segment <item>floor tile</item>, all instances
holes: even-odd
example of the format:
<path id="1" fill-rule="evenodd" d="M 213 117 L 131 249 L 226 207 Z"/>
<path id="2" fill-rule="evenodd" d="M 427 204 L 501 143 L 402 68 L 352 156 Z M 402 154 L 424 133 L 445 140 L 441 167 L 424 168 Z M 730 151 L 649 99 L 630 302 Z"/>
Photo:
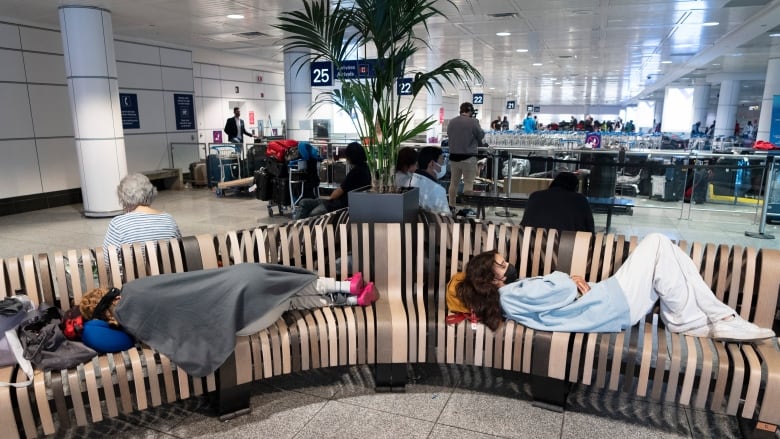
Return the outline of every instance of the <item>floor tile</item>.
<path id="1" fill-rule="evenodd" d="M 338 401 L 329 401 L 325 407 L 315 415 L 313 419 L 301 430 L 295 439 L 321 438 L 348 439 L 352 438 L 359 439 L 370 438 L 374 439 L 419 438 L 427 438 L 434 425 L 432 422 L 400 416 L 394 414 L 356 406 Z"/>
<path id="2" fill-rule="evenodd" d="M 563 414 L 535 407 L 528 401 L 515 399 L 461 389 L 457 389 L 450 397 L 437 423 L 458 428 L 472 430 L 482 433 L 514 438 L 556 438 L 560 437 L 563 420 Z"/>
<path id="3" fill-rule="evenodd" d="M 499 437 L 494 435 L 481 433 L 471 430 L 458 428 L 440 424 L 436 424 L 428 439 L 486 439 Z"/>

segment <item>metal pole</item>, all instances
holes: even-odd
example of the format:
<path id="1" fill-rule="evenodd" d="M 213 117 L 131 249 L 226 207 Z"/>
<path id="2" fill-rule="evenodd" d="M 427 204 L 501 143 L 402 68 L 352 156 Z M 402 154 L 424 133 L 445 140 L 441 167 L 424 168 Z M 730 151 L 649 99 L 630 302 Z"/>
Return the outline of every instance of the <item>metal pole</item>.
<path id="1" fill-rule="evenodd" d="M 770 196 L 770 193 L 774 188 L 773 180 L 774 176 L 774 162 L 775 156 L 767 153 L 767 161 L 766 166 L 768 170 L 767 175 L 767 182 L 764 193 L 763 203 L 758 232 L 752 232 L 746 231 L 745 235 L 749 237 L 761 239 L 775 239 L 774 235 L 768 234 L 765 233 L 766 218 Z"/>
<path id="2" fill-rule="evenodd" d="M 505 195 L 508 199 L 511 194 L 511 185 L 513 157 L 511 150 L 508 155 L 507 172 L 505 176 L 505 180 L 504 184 L 505 188 Z M 496 212 L 495 215 L 502 217 L 514 217 L 518 215 L 509 211 L 506 205 L 503 212 Z"/>

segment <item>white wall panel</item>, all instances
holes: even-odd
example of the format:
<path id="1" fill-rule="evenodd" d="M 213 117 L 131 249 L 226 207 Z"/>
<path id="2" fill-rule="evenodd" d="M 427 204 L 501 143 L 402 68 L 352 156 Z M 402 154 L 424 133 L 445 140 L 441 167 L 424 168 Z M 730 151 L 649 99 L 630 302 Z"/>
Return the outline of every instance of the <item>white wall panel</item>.
<path id="1" fill-rule="evenodd" d="M 164 66 L 180 67 L 187 68 L 192 68 L 192 52 L 190 51 L 172 49 L 160 47 L 160 54 L 161 64 Z"/>
<path id="2" fill-rule="evenodd" d="M 257 78 L 252 76 L 252 71 L 244 69 L 227 67 L 220 67 L 220 78 L 227 81 L 255 82 Z"/>
<path id="3" fill-rule="evenodd" d="M 202 81 L 202 91 L 201 96 L 205 97 L 214 98 L 221 97 L 222 95 L 221 84 L 220 80 L 208 79 L 203 78 Z"/>
<path id="4" fill-rule="evenodd" d="M 160 52 L 158 47 L 144 44 L 136 44 L 128 42 L 115 40 L 114 45 L 116 60 L 119 61 L 152 64 L 160 64 Z"/>
<path id="5" fill-rule="evenodd" d="M 137 64 L 122 62 L 117 62 L 118 80 L 121 88 L 140 88 L 161 90 L 163 85 L 161 67 L 152 65 Z"/>
<path id="6" fill-rule="evenodd" d="M 19 31 L 19 27 L 14 25 L 0 23 L 0 47 L 4 47 L 8 48 L 19 49 L 21 48 L 21 43 Z"/>
<path id="7" fill-rule="evenodd" d="M 252 88 L 253 84 L 246 83 L 242 82 L 230 81 L 221 81 L 221 96 L 226 99 L 237 100 L 244 100 L 252 98 Z M 236 87 L 238 87 L 239 91 L 237 94 L 235 91 Z"/>
<path id="8" fill-rule="evenodd" d="M 27 76 L 27 81 L 30 82 L 67 85 L 65 69 L 65 63 L 63 55 L 54 55 L 26 52 L 24 52 L 24 66 Z"/>
<path id="9" fill-rule="evenodd" d="M 200 64 L 201 76 L 205 78 L 220 79 L 220 67 L 216 65 L 208 64 Z"/>
<path id="10" fill-rule="evenodd" d="M 203 98 L 203 107 L 204 113 L 198 115 L 206 122 L 203 127 L 209 129 L 217 129 L 221 130 L 224 126 L 226 119 L 233 114 L 228 111 L 226 102 L 219 98 Z"/>
<path id="11" fill-rule="evenodd" d="M 198 77 L 194 77 L 193 80 L 193 85 L 196 96 L 202 96 L 203 94 L 202 84 L 203 80 L 202 79 Z"/>
<path id="12" fill-rule="evenodd" d="M 54 53 L 59 54 L 63 53 L 62 41 L 60 32 L 20 26 L 21 42 L 21 47 L 25 50 Z"/>
<path id="13" fill-rule="evenodd" d="M 77 188 L 81 185 L 75 142 L 72 138 L 61 138 L 57 139 L 37 139 L 38 161 L 40 165 L 42 180 L 42 187 L 44 192 L 56 191 Z"/>
<path id="14" fill-rule="evenodd" d="M 193 91 L 193 81 L 192 70 L 176 68 L 162 67 L 163 85 L 163 90 L 189 91 Z"/>
<path id="15" fill-rule="evenodd" d="M 127 166 L 128 172 L 141 172 L 161 169 L 169 166 L 169 157 L 167 139 L 166 134 L 151 134 L 145 135 L 130 135 L 125 137 L 125 147 L 127 159 Z"/>
<path id="16" fill-rule="evenodd" d="M 262 83 L 264 84 L 273 85 L 284 86 L 284 74 L 265 72 L 260 72 L 259 75 L 262 75 L 263 79 Z"/>
<path id="17" fill-rule="evenodd" d="M 31 116 L 28 106 L 24 104 L 28 99 L 27 86 L 24 84 L 7 84 L 0 83 L 0 139 L 8 139 L 33 138 L 33 128 Z M 6 162 L 6 157 L 1 155 L 3 162 Z"/>
<path id="18" fill-rule="evenodd" d="M 262 92 L 264 95 L 264 100 L 278 100 L 285 101 L 285 91 L 283 86 L 276 86 L 262 85 Z M 259 97 L 259 93 L 257 96 Z"/>
<path id="19" fill-rule="evenodd" d="M 138 106 L 138 112 L 140 127 L 139 129 L 126 130 L 127 133 L 158 133 L 166 130 L 163 107 L 163 94 L 157 91 L 137 90 L 124 90 L 123 88 L 122 93 L 133 93 L 137 94 Z"/>
<path id="20" fill-rule="evenodd" d="M 201 69 L 202 65 L 201 63 L 193 62 L 193 76 L 197 77 L 201 77 L 202 76 L 202 72 Z"/>
<path id="21" fill-rule="evenodd" d="M 32 111 L 32 118 L 35 130 L 35 137 L 74 136 L 73 124 L 70 112 L 70 106 L 68 90 L 67 86 L 54 86 L 29 84 L 29 90 L 30 104 Z"/>
<path id="22" fill-rule="evenodd" d="M 0 198 L 5 198 L 40 193 L 42 189 L 36 154 L 35 142 L 30 139 L 10 141 L 0 141 L 0 177 Z"/>
<path id="23" fill-rule="evenodd" d="M 22 52 L 13 50 L 6 50 L 0 49 L 0 81 L 7 81 L 24 82 L 26 81 Z M 3 37 L 0 33 L 0 40 L 1 42 Z"/>

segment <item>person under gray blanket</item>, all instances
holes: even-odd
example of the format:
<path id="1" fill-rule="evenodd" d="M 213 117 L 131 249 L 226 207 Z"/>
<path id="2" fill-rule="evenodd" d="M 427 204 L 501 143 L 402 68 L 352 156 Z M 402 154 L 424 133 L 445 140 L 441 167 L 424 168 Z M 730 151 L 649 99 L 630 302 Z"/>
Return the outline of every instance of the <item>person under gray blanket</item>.
<path id="1" fill-rule="evenodd" d="M 300 268 L 271 264 L 246 263 L 223 268 L 151 276 L 128 282 L 102 315 L 93 315 L 88 311 L 98 306 L 80 306 L 85 319 L 98 318 L 117 325 L 137 339 L 163 354 L 189 374 L 196 377 L 203 377 L 217 370 L 234 350 L 237 335 L 249 335 L 270 326 L 287 310 L 350 305 L 368 306 L 377 299 L 373 282 L 364 283 L 361 274 L 357 273 L 346 281 L 338 281 L 332 278 L 320 278 L 314 273 Z M 85 297 L 94 297 L 91 291 Z"/>

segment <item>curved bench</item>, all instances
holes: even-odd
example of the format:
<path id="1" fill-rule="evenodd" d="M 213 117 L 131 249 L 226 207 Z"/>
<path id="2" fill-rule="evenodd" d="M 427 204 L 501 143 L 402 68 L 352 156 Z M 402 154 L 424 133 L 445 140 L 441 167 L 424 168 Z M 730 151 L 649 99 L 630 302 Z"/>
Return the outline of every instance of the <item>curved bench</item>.
<path id="1" fill-rule="evenodd" d="M 397 390 L 406 384 L 406 364 L 422 362 L 478 365 L 531 374 L 534 397 L 545 403 L 562 404 L 568 383 L 580 383 L 760 421 L 765 432 L 780 422 L 775 406 L 780 398 L 780 353 L 774 340 L 753 344 L 724 343 L 667 333 L 654 314 L 620 334 L 576 334 L 535 331 L 510 321 L 494 333 L 481 325 L 446 325 L 445 287 L 448 279 L 475 254 L 495 247 L 525 276 L 544 274 L 559 269 L 597 281 L 614 273 L 638 239 L 604 234 L 566 233 L 475 221 L 457 222 L 447 217 L 423 215 L 417 224 L 351 224 L 342 213 L 310 220 L 217 235 L 201 235 L 182 239 L 123 246 L 123 268 L 113 253 L 105 267 L 101 249 L 60 252 L 0 260 L 0 297 L 24 288 L 33 298 L 69 308 L 68 290 L 75 300 L 95 285 L 118 285 L 138 277 L 243 263 L 266 262 L 299 266 L 329 277 L 347 278 L 350 264 L 376 283 L 381 298 L 371 307 L 340 307 L 288 312 L 270 328 L 237 340 L 235 352 L 216 373 L 202 379 L 188 376 L 163 356 L 144 346 L 121 353 L 96 357 L 92 362 L 61 372 L 36 372 L 34 385 L 26 388 L 0 388 L 0 418 L 10 437 L 53 434 L 74 424 L 81 426 L 124 413 L 208 393 L 216 394 L 223 414 L 242 413 L 248 406 L 249 383 L 273 376 L 323 367 L 363 364 L 374 364 L 377 387 Z M 780 251 L 681 242 L 718 296 L 744 317 L 763 326 L 771 326 L 778 297 L 780 272 L 761 269 L 780 263 Z M 0 368 L 0 380 L 21 381 L 26 377 L 15 367 Z"/>

